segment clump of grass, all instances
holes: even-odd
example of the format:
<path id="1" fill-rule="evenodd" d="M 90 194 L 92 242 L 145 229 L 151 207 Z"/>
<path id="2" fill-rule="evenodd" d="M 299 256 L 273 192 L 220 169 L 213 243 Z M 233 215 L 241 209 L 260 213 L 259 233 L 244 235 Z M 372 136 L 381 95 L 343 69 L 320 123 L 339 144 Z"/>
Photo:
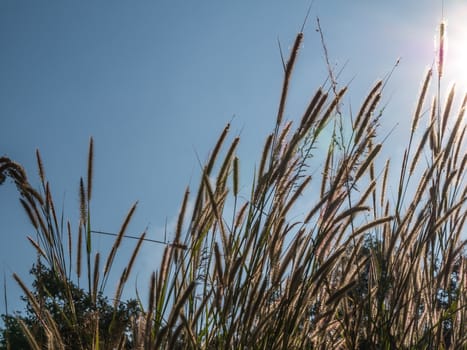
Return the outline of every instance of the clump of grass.
<path id="1" fill-rule="evenodd" d="M 467 261 L 463 237 L 466 214 L 465 154 L 463 150 L 465 131 L 464 114 L 467 96 L 463 98 L 458 115 L 452 112 L 453 88 L 442 109 L 439 94 L 431 101 L 431 115 L 419 141 L 416 135 L 421 126 L 432 75 L 431 69 L 427 72 L 411 123 L 410 136 L 400 165 L 394 161 L 378 162 L 385 146 L 378 138 L 377 130 L 384 82 L 377 82 L 370 90 L 351 125 L 352 135 L 345 142 L 327 141 L 323 132 L 334 119 L 343 115 L 336 112 L 348 88 L 319 87 L 296 126 L 283 120 L 290 80 L 303 34 L 299 32 L 287 63 L 276 123 L 267 137 L 246 200 L 240 193 L 240 161 L 235 152 L 241 139 L 235 137 L 229 142 L 229 125 L 223 130 L 203 170 L 193 199 L 189 190 L 185 192 L 172 244 L 165 247 L 161 263 L 150 279 L 147 306 L 130 324 L 134 348 L 155 349 L 215 349 L 220 348 L 257 349 L 420 349 L 465 348 L 467 344 L 465 329 L 467 318 Z M 38 240 L 30 239 L 41 257 L 65 282 L 70 277 L 73 253 L 70 228 L 65 243 L 62 227 L 58 224 L 48 182 L 38 153 L 38 163 L 43 195 L 32 189 L 21 167 L 8 159 L 0 158 L 0 174 L 11 177 L 19 188 L 23 205 L 38 233 Z M 108 257 L 101 277 L 98 253 L 92 256 L 90 207 L 93 145 L 91 140 L 87 185 L 80 181 L 81 219 L 79 224 L 76 275 L 80 278 L 83 240 L 89 294 L 94 297 L 105 287 L 116 252 L 135 207 L 131 208 Z M 23 286 L 24 290 L 45 327 L 49 343 L 55 348 L 64 348 L 56 321 L 40 308 L 40 301 Z M 314 159 L 309 156 L 325 143 L 321 177 L 312 176 L 306 172 Z M 119 300 L 143 238 L 143 234 L 121 278 L 114 300 Z M 98 323 L 91 323 L 95 335 L 89 344 L 81 344 L 81 348 L 99 348 Z M 34 349 L 42 346 L 27 327 L 22 327 Z M 187 212 L 190 199 L 194 204 L 193 212 Z"/>
<path id="2" fill-rule="evenodd" d="M 431 119 L 442 118 L 441 128 L 430 122 L 417 146 L 415 134 L 420 125 L 432 74 L 427 73 L 412 122 L 410 137 L 400 168 L 388 161 L 379 174 L 376 162 L 384 147 L 377 139 L 378 109 L 384 83 L 377 82 L 366 98 L 352 126 L 353 133 L 346 146 L 339 148 L 331 141 L 320 181 L 302 172 L 309 158 L 303 156 L 323 138 L 322 131 L 336 115 L 336 110 L 346 92 L 346 86 L 330 98 L 324 87 L 318 89 L 295 130 L 291 123 L 282 124 L 289 82 L 297 53 L 295 44 L 286 68 L 277 121 L 272 134 L 267 137 L 248 200 L 242 201 L 238 193 L 238 158 L 232 156 L 239 140 L 228 143 L 225 128 L 204 171 L 194 198 L 194 210 L 181 235 L 181 224 L 185 222 L 187 194 L 182 207 L 175 241 L 182 239 L 187 251 L 166 247 L 163 262 L 151 285 L 151 307 L 146 314 L 146 347 L 165 348 L 330 348 L 460 348 L 466 346 L 465 326 L 466 316 L 465 243 L 461 236 L 464 229 L 466 190 L 464 179 L 465 157 L 462 152 L 465 130 L 463 122 L 465 99 L 457 116 L 451 110 L 454 93 L 450 93 L 442 111 Z M 293 220 L 298 200 L 307 197 L 308 211 L 301 220 Z M 388 179 L 399 168 L 397 193 L 389 199 Z M 437 136 L 431 148 L 425 141 L 432 132 Z M 226 205 L 228 201 L 235 203 L 233 219 Z M 452 130 L 448 130 L 449 119 L 454 119 Z M 228 187 L 227 176 L 232 178 L 233 187 Z M 221 144 L 228 150 L 221 156 Z M 303 40 L 300 32 L 295 42 Z M 217 162 L 219 171 L 213 174 Z"/>
<path id="3" fill-rule="evenodd" d="M 71 347 L 85 349 L 102 347 L 111 349 L 126 344 L 128 335 L 123 333 L 109 339 L 99 339 L 100 316 L 105 317 L 93 311 L 99 309 L 108 313 L 103 307 L 107 307 L 103 293 L 120 243 L 136 206 L 133 205 L 123 223 L 118 236 L 106 260 L 104 271 L 101 276 L 100 252 L 93 252 L 91 232 L 91 201 L 93 158 L 93 141 L 91 137 L 89 149 L 88 166 L 88 176 L 86 183 L 81 177 L 79 186 L 80 212 L 77 236 L 73 234 L 71 222 L 64 223 L 63 216 L 59 218 L 56 211 L 50 185 L 47 181 L 40 153 L 36 152 L 40 183 L 40 189 L 36 190 L 31 186 L 24 170 L 20 165 L 6 157 L 0 158 L 0 171 L 3 179 L 11 178 L 18 189 L 21 203 L 32 225 L 36 231 L 36 237 L 26 237 L 36 250 L 38 255 L 34 270 L 36 275 L 39 293 L 33 293 L 16 273 L 14 277 L 24 292 L 27 300 L 42 327 L 34 334 L 24 321 L 19 319 L 21 327 L 29 342 L 31 348 L 36 349 L 45 347 L 63 349 Z M 144 232 L 137 243 L 130 260 L 121 275 L 120 282 L 115 294 L 113 309 L 113 319 L 109 326 L 122 331 L 127 325 L 117 324 L 119 315 L 125 304 L 120 301 L 122 292 L 145 236 Z M 83 292 L 79 287 L 83 276 L 87 283 L 87 295 L 90 299 L 87 307 L 92 308 L 84 313 L 88 319 L 83 319 L 76 308 L 83 305 L 74 305 L 79 301 L 77 295 L 81 296 Z M 44 306 L 49 299 L 54 300 L 57 296 L 65 305 L 57 303 L 53 306 L 62 310 L 59 321 Z M 50 272 L 53 276 L 47 280 L 58 281 L 52 291 L 48 285 L 41 285 L 41 277 Z M 61 334 L 59 330 L 65 326 L 57 322 L 65 323 L 66 328 L 70 330 L 71 334 Z M 68 335 L 78 342 L 71 343 L 64 340 Z M 82 269 L 82 260 L 86 260 L 86 270 Z M 73 244 L 73 237 L 77 237 L 77 245 Z M 53 295 L 60 290 L 60 295 Z"/>

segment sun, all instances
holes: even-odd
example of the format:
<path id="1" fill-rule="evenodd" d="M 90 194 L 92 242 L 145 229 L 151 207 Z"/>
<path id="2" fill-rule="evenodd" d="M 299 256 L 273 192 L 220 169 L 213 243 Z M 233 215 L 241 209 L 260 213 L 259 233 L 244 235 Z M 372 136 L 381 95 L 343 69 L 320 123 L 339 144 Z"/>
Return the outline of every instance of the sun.
<path id="1" fill-rule="evenodd" d="M 463 6 L 460 10 L 457 11 L 445 21 L 445 37 L 443 79 L 456 84 L 458 93 L 460 92 L 464 93 L 467 92 L 467 23 L 464 18 L 467 18 L 467 6 Z"/>

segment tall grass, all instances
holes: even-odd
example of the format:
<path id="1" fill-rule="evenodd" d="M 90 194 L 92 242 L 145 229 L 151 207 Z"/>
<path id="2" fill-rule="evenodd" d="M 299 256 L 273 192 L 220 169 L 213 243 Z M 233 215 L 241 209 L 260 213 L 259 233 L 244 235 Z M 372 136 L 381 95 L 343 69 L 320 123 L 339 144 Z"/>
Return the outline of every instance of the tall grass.
<path id="1" fill-rule="evenodd" d="M 284 121 L 288 90 L 303 34 L 299 32 L 285 68 L 284 82 L 273 132 L 267 136 L 246 198 L 240 194 L 240 161 L 236 153 L 239 137 L 229 138 L 229 124 L 222 132 L 201 174 L 199 185 L 193 192 L 187 190 L 183 199 L 172 243 L 166 246 L 159 266 L 151 276 L 146 307 L 132 323 L 130 332 L 116 344 L 103 344 L 96 321 L 90 323 L 92 341 L 77 348 L 124 348 L 126 339 L 131 339 L 135 348 L 146 349 L 454 349 L 467 348 L 467 260 L 465 253 L 466 186 L 464 177 L 466 163 L 464 114 L 467 96 L 463 98 L 459 111 L 453 111 L 454 89 L 441 102 L 438 94 L 428 99 L 433 70 L 427 71 L 411 123 L 409 140 L 403 151 L 401 162 L 382 158 L 384 147 L 378 136 L 378 121 L 382 117 L 380 104 L 384 83 L 379 81 L 370 89 L 354 119 L 349 117 L 351 133 L 347 138 L 337 131 L 330 140 L 323 131 L 331 129 L 337 118 L 348 118 L 339 109 L 348 87 L 323 86 L 317 89 L 298 123 Z M 65 282 L 72 277 L 85 278 L 90 295 L 95 298 L 105 286 L 117 251 L 136 206 L 131 208 L 103 266 L 99 253 L 93 251 L 91 235 L 92 145 L 91 139 L 87 180 L 80 182 L 81 218 L 75 247 L 70 226 L 57 218 L 49 185 L 46 181 L 39 152 L 37 156 L 42 189 L 32 189 L 22 168 L 7 158 L 0 158 L 0 174 L 11 177 L 19 189 L 23 206 L 37 232 L 37 238 L 29 238 L 40 256 Z M 27 327 L 23 327 L 32 348 L 65 348 L 56 322 L 41 306 L 41 300 L 30 292 L 19 277 L 15 275 L 48 334 L 47 343 L 40 343 Z M 118 302 L 144 237 L 143 233 L 127 266 L 122 273 L 114 298 Z M 324 162 L 316 165 L 312 156 L 325 142 Z M 321 166 L 318 176 L 312 176 L 307 169 Z M 194 203 L 192 212 L 187 209 L 189 201 Z M 76 322 L 71 313 L 68 322 Z M 71 294 L 68 302 L 73 310 Z"/>

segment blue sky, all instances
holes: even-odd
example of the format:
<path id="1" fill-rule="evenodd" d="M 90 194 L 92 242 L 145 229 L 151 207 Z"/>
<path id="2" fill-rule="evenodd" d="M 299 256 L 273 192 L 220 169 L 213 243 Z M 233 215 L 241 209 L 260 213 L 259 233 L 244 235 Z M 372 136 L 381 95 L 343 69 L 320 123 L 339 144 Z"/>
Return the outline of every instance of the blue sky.
<path id="1" fill-rule="evenodd" d="M 187 185 L 196 186 L 200 168 L 225 124 L 231 121 L 233 134 L 242 136 L 239 151 L 244 179 L 251 176 L 264 139 L 273 126 L 282 81 L 282 68 L 277 42 L 278 38 L 286 56 L 303 21 L 310 1 L 213 1 L 24 1 L 2 0 L 0 6 L 0 155 L 5 155 L 25 166 L 33 184 L 38 184 L 34 149 L 40 149 L 56 202 L 65 207 L 65 215 L 76 229 L 79 176 L 85 175 L 88 140 L 93 135 L 95 142 L 95 168 L 93 202 L 93 229 L 116 232 L 134 200 L 140 203 L 128 233 L 137 234 L 148 228 L 148 238 L 163 239 L 165 222 L 170 230 Z M 293 77 L 286 117 L 291 120 L 298 119 L 310 96 L 326 77 L 327 72 L 316 24 L 319 15 L 332 65 L 338 70 L 346 64 L 339 81 L 343 84 L 352 81 L 347 101 L 355 110 L 373 83 L 390 72 L 398 57 L 402 58 L 389 83 L 383 101 L 388 104 L 382 123 L 382 135 L 398 125 L 387 142 L 392 150 L 400 149 L 424 73 L 435 57 L 433 40 L 441 15 L 441 1 L 412 1 L 400 0 L 388 2 L 335 0 L 315 0 L 305 30 L 305 39 Z M 9 277 L 13 271 L 25 277 L 36 256 L 25 237 L 34 233 L 20 205 L 14 185 L 6 183 L 0 187 L 0 265 L 8 280 L 10 309 L 15 307 L 19 291 Z M 444 7 L 450 38 L 448 54 L 459 58 L 448 63 L 446 83 L 456 79 L 461 90 L 466 90 L 467 76 L 460 63 L 467 49 L 467 29 L 461 20 L 467 17 L 467 5 L 462 1 L 446 1 Z M 148 273 L 160 259 L 161 247 L 147 244 L 136 270 L 140 290 L 147 286 Z M 96 248 L 105 250 L 113 243 L 108 237 L 96 237 Z M 135 242 L 130 242 L 123 248 L 129 251 Z M 5 311 L 1 302 L 0 313 Z"/>

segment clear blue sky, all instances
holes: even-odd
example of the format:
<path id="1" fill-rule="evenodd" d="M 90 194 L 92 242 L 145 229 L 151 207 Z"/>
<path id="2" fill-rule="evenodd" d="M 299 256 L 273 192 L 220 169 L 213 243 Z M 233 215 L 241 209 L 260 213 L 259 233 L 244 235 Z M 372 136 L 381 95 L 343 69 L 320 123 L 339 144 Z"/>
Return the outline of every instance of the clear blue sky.
<path id="1" fill-rule="evenodd" d="M 128 233 L 137 234 L 148 227 L 148 238 L 163 239 L 163 226 L 168 222 L 169 234 L 186 186 L 196 186 L 200 167 L 197 159 L 205 160 L 219 133 L 227 122 L 232 121 L 233 134 L 241 136 L 240 154 L 242 171 L 246 179 L 251 175 L 264 139 L 273 126 L 281 85 L 282 69 L 277 40 L 279 39 L 286 54 L 303 22 L 310 0 L 278 1 L 203 1 L 156 0 L 150 1 L 25 1 L 1 0 L 0 5 L 0 152 L 25 166 L 33 184 L 38 184 L 34 149 L 40 149 L 57 205 L 65 204 L 65 216 L 77 227 L 78 188 L 79 176 L 85 175 L 88 140 L 93 135 L 95 142 L 95 168 L 93 202 L 93 229 L 116 232 L 133 201 L 139 200 L 139 206 Z M 310 96 L 327 75 L 315 17 L 320 18 L 332 64 L 339 69 L 347 62 L 340 83 L 353 81 L 347 101 L 356 109 L 372 84 L 391 70 L 398 57 L 402 59 L 387 88 L 383 102 L 388 104 L 381 133 L 387 133 L 396 123 L 401 124 L 386 142 L 398 149 L 416 100 L 421 79 L 434 57 L 433 39 L 441 16 L 441 1 L 381 1 L 315 0 L 305 30 L 305 38 L 293 80 L 286 118 L 298 119 Z M 6 182 L 0 189 L 0 267 L 7 277 L 10 309 L 15 307 L 19 291 L 10 278 L 12 271 L 25 277 L 36 257 L 25 236 L 34 232 L 19 204 L 16 189 Z M 464 1 L 445 0 L 445 14 L 452 37 L 449 53 L 462 53 L 459 42 L 467 46 L 466 25 L 467 7 Z M 158 263 L 161 247 L 148 244 L 136 269 L 139 289 L 144 289 L 148 282 L 148 272 Z M 467 77 L 452 60 L 450 80 L 454 77 L 465 91 Z M 96 248 L 107 249 L 112 241 L 105 237 L 96 237 Z M 125 248 L 128 252 L 135 242 L 129 242 Z M 0 303 L 0 313 L 4 313 L 4 304 Z"/>

